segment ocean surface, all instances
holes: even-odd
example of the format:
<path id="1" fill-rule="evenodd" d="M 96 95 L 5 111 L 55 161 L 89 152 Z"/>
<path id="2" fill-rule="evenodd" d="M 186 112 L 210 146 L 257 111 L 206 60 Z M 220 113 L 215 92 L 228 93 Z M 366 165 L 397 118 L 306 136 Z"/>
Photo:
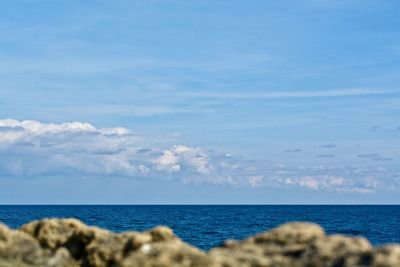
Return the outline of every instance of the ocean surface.
<path id="1" fill-rule="evenodd" d="M 309 205 L 181 205 L 146 205 L 104 206 L 86 205 L 78 206 L 0 206 L 0 221 L 13 228 L 17 228 L 32 220 L 50 217 L 72 217 L 77 218 L 90 225 L 94 225 L 118 232 L 132 230 L 145 230 L 158 225 L 166 225 L 172 228 L 177 235 L 185 241 L 205 250 L 221 244 L 224 239 L 242 239 L 254 234 L 270 229 L 286 222 L 295 221 L 308 221 L 321 224 L 329 234 L 337 233 L 356 236 L 361 235 L 368 238 L 374 245 L 396 242 L 400 242 L 400 206 L 347 206 L 323 205 L 319 206 Z"/>

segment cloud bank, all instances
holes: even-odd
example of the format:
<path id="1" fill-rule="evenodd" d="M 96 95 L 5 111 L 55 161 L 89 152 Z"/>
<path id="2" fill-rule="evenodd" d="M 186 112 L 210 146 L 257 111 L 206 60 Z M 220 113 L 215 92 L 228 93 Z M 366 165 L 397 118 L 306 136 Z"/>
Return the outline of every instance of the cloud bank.
<path id="1" fill-rule="evenodd" d="M 0 176 L 4 178 L 17 179 L 34 179 L 38 177 L 61 177 L 66 179 L 73 178 L 97 177 L 98 179 L 113 178 L 168 180 L 178 181 L 185 184 L 216 184 L 236 186 L 258 187 L 263 186 L 285 188 L 295 187 L 310 190 L 321 190 L 337 192 L 362 193 L 370 193 L 379 189 L 390 190 L 398 190 L 400 183 L 400 174 L 383 168 L 365 168 L 326 166 L 315 166 L 311 167 L 297 166 L 291 166 L 284 164 L 250 160 L 246 158 L 199 147 L 192 147 L 180 144 L 170 145 L 163 145 L 162 137 L 155 145 L 145 136 L 140 136 L 125 128 L 120 127 L 112 128 L 97 128 L 89 123 L 77 122 L 71 122 L 59 124 L 43 123 L 36 121 L 21 121 L 8 119 L 0 121 Z"/>

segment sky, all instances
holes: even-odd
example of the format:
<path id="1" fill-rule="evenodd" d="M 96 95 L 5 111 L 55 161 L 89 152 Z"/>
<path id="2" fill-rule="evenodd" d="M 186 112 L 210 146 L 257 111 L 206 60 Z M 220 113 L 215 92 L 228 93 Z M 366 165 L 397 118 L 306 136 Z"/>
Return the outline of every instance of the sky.
<path id="1" fill-rule="evenodd" d="M 367 204 L 400 203 L 400 15 L 400 2 L 393 0 L 206 1 L 183 1 L 16 0 L 0 2 L 0 204 L 344 204 Z"/>

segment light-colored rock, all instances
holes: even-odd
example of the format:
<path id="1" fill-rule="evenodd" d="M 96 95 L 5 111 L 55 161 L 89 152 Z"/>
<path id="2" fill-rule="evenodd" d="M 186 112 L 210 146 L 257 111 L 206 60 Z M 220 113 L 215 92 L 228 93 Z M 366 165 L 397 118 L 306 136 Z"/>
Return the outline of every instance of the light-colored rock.
<path id="1" fill-rule="evenodd" d="M 0 224 L 0 267 L 4 267 L 19 266 L 23 267 L 28 266 L 46 266 L 51 267 L 55 266 L 68 267 L 78 266 L 74 260 L 70 257 L 69 251 L 64 248 L 60 248 L 53 252 L 49 250 L 42 248 L 35 238 L 21 231 L 9 229 L 7 226 Z"/>
<path id="2" fill-rule="evenodd" d="M 206 254 L 198 249 L 186 244 L 176 238 L 175 240 L 171 240 L 162 242 L 156 242 L 144 244 L 141 248 L 127 255 L 126 259 L 120 264 L 124 267 L 135 267 L 139 266 L 144 267 L 189 267 L 197 267 L 208 266 L 207 261 Z"/>
<path id="3" fill-rule="evenodd" d="M 185 243 L 175 236 L 172 229 L 163 226 L 154 228 L 144 232 L 114 233 L 94 227 L 90 227 L 75 219 L 47 219 L 39 221 L 34 221 L 25 225 L 19 230 L 13 230 L 4 225 L 0 224 L 0 267 L 118 267 L 400 267 L 400 245 L 389 245 L 375 248 L 363 237 L 348 237 L 340 235 L 327 236 L 320 226 L 308 223 L 291 223 L 283 225 L 270 231 L 253 236 L 241 241 L 229 240 L 222 246 L 211 250 L 207 253 Z"/>

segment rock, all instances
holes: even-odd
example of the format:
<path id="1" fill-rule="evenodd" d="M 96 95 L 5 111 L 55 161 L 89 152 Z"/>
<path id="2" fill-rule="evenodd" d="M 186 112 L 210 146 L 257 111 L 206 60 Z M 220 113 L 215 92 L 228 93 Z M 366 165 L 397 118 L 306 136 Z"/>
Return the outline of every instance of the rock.
<path id="1" fill-rule="evenodd" d="M 372 260 L 371 261 L 374 266 L 384 267 L 399 266 L 400 266 L 400 246 L 398 245 L 387 245 L 389 246 L 384 246 L 376 249 L 375 253 L 371 255 Z"/>
<path id="2" fill-rule="evenodd" d="M 162 226 L 143 232 L 114 233 L 98 228 L 88 226 L 75 219 L 46 219 L 39 221 L 34 221 L 25 225 L 18 230 L 13 230 L 4 225 L 0 224 L 0 267 L 36 267 L 40 266 L 51 267 L 201 267 L 400 267 L 400 245 L 389 245 L 375 248 L 363 237 L 348 237 L 340 235 L 327 236 L 320 226 L 308 223 L 291 223 L 283 225 L 270 231 L 253 236 L 241 241 L 227 240 L 221 247 L 215 248 L 206 253 L 184 242 L 177 237 L 170 228 Z"/>
<path id="3" fill-rule="evenodd" d="M 350 238 L 338 235 L 327 237 L 321 227 L 315 224 L 303 223 L 290 223 L 282 226 L 265 233 L 257 235 L 234 245 L 230 244 L 221 248 L 217 248 L 210 251 L 210 255 L 216 259 L 221 266 L 313 266 L 317 267 L 322 266 L 342 267 L 341 263 L 344 259 L 373 251 L 370 244 L 365 238 Z"/>
<path id="4" fill-rule="evenodd" d="M 139 267 L 137 266 L 146 267 L 184 267 L 195 266 L 197 267 L 208 266 L 207 258 L 205 253 L 191 246 L 184 243 L 177 239 L 171 240 L 160 242 L 148 243 L 143 245 L 137 250 L 127 255 L 127 256 L 121 264 L 124 267 Z"/>
<path id="5" fill-rule="evenodd" d="M 151 230 L 150 233 L 154 241 L 165 241 L 173 239 L 175 236 L 171 228 L 160 226 Z"/>
<path id="6" fill-rule="evenodd" d="M 323 238 L 325 234 L 323 229 L 319 225 L 308 223 L 292 223 L 290 224 L 286 224 L 272 230 L 272 231 L 257 235 L 248 241 L 253 242 L 259 244 L 274 244 L 279 245 L 302 244 L 306 243 L 311 242 L 317 239 Z"/>
<path id="7" fill-rule="evenodd" d="M 28 266 L 50 266 L 48 267 L 57 266 L 79 266 L 71 258 L 69 251 L 63 248 L 54 251 L 54 253 L 41 247 L 37 240 L 22 231 L 11 230 L 7 226 L 0 224 L 0 267 L 19 266 L 23 267 Z"/>

